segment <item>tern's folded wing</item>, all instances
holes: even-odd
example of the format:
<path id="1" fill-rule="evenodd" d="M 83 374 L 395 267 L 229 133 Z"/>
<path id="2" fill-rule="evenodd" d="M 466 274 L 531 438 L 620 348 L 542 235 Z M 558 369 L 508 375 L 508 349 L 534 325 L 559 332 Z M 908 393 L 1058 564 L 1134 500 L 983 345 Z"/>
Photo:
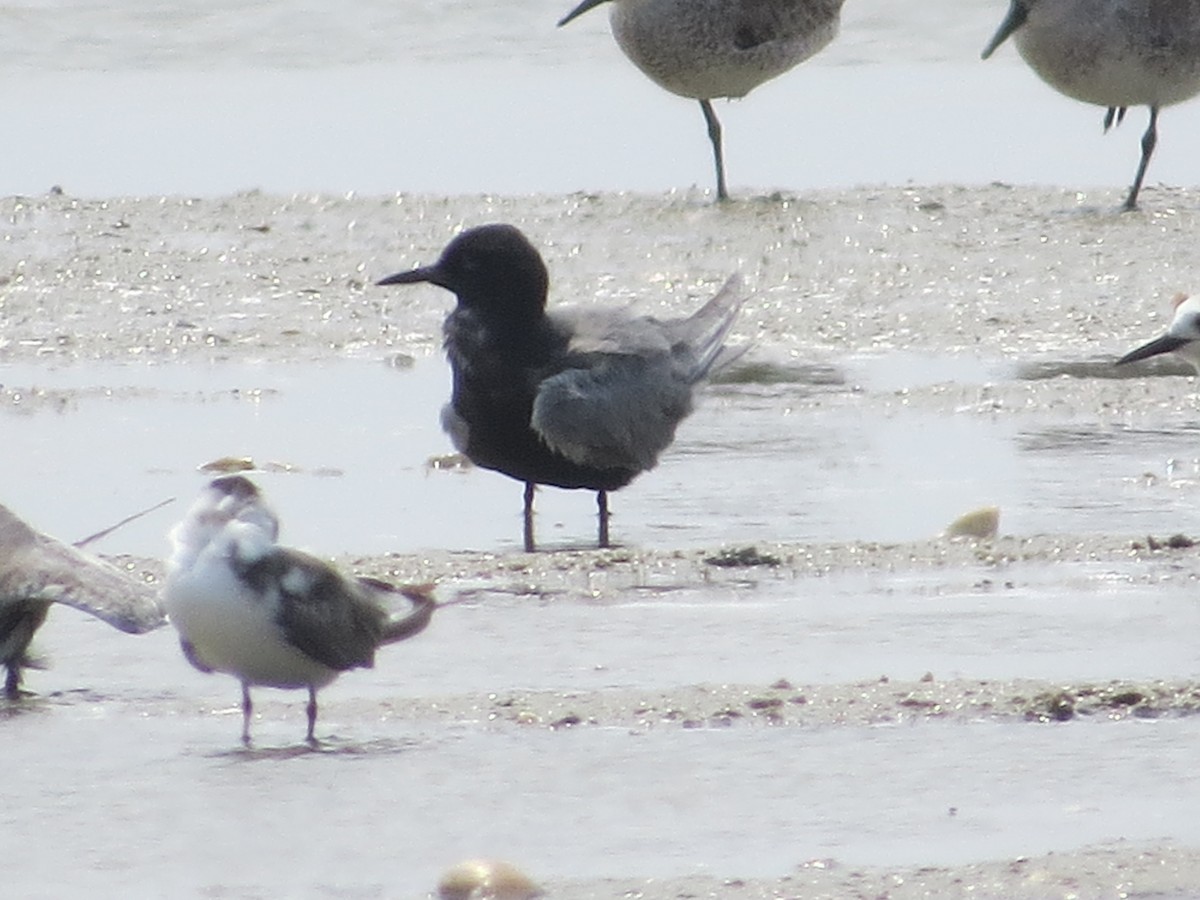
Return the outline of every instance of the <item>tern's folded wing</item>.
<path id="1" fill-rule="evenodd" d="M 387 614 L 358 583 L 344 576 L 326 562 L 301 552 L 287 548 L 277 547 L 245 564 L 237 574 L 252 588 L 264 594 L 274 594 L 278 600 L 277 617 L 288 642 L 321 664 L 337 670 L 372 666 Z"/>
<path id="2" fill-rule="evenodd" d="M 659 454 L 671 443 L 677 424 L 691 411 L 691 385 L 674 370 L 669 354 L 644 355 L 636 353 L 598 352 L 576 356 L 573 366 L 541 381 L 533 406 L 531 425 L 551 449 L 576 463 L 601 468 L 621 468 L 642 471 L 655 466 Z"/>

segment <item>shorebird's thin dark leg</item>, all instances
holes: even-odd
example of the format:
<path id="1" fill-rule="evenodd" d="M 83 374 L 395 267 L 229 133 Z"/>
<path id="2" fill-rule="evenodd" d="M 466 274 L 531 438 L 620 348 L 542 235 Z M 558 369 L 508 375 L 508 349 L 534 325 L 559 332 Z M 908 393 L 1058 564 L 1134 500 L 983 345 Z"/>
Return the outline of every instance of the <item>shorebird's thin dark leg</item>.
<path id="1" fill-rule="evenodd" d="M 1132 186 L 1123 208 L 1126 212 L 1137 209 L 1137 199 L 1148 164 L 1156 145 L 1157 139 L 1157 126 L 1158 106 L 1151 106 L 1149 125 L 1141 140 L 1142 154 L 1138 169 Z"/>
<path id="2" fill-rule="evenodd" d="M 534 552 L 536 549 L 534 535 L 534 529 L 533 506 L 535 486 L 533 482 L 525 482 L 523 518 L 524 528 L 524 548 L 526 552 Z"/>
<path id="3" fill-rule="evenodd" d="M 1104 132 L 1107 133 L 1115 122 L 1119 126 L 1123 120 L 1127 109 L 1126 107 L 1108 107 L 1104 118 L 1103 127 Z"/>
<path id="4" fill-rule="evenodd" d="M 250 724 L 253 708 L 248 684 L 243 681 L 242 688 L 242 701 L 243 723 L 242 741 L 244 745 L 248 747 L 251 745 Z"/>
<path id="5" fill-rule="evenodd" d="M 722 141 L 722 128 L 709 99 L 700 99 L 700 103 L 707 125 L 709 137 L 713 147 L 717 179 L 717 198 L 720 202 L 729 199 L 726 187 L 724 159 Z"/>
<path id="6" fill-rule="evenodd" d="M 610 547 L 609 536 L 609 512 L 606 491 L 602 490 L 597 492 L 598 520 L 598 544 L 600 548 L 606 548 Z"/>
<path id="7" fill-rule="evenodd" d="M 313 746 L 318 745 L 315 736 L 315 727 L 318 711 L 316 689 L 311 684 L 309 687 L 309 700 L 306 708 L 308 725 L 306 739 L 309 744 Z"/>

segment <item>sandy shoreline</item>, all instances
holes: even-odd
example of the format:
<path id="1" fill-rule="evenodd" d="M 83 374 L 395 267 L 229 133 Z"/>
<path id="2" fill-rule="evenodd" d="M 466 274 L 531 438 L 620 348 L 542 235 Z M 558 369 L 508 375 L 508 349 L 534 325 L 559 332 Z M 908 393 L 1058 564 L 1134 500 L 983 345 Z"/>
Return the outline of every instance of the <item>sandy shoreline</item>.
<path id="1" fill-rule="evenodd" d="M 433 351 L 448 304 L 437 288 L 390 290 L 372 286 L 378 277 L 430 260 L 459 228 L 490 221 L 509 221 L 529 232 L 551 269 L 551 303 L 637 301 L 641 310 L 662 315 L 681 313 L 736 269 L 757 292 L 737 330 L 768 358 L 796 366 L 847 354 L 907 350 L 1033 360 L 1115 354 L 1133 333 L 1164 323 L 1172 295 L 1190 289 L 1192 244 L 1200 197 L 1182 189 L 1149 189 L 1141 213 L 1117 214 L 1120 191 L 1079 192 L 995 185 L 987 187 L 886 187 L 745 199 L 717 208 L 703 193 L 505 197 L 281 197 L 251 192 L 224 198 L 120 198 L 89 200 L 60 195 L 0 199 L 4 260 L 0 276 L 6 324 L 1 360 L 262 358 L 306 361 L 346 355 Z"/>
<path id="2" fill-rule="evenodd" d="M 530 233 L 549 261 L 553 301 L 632 302 L 656 316 L 682 313 L 736 268 L 756 291 L 736 334 L 753 342 L 746 378 L 754 385 L 840 376 L 847 359 L 898 356 L 978 361 L 990 375 L 898 388 L 885 375 L 830 396 L 819 391 L 789 400 L 795 413 L 835 406 L 865 416 L 897 417 L 920 409 L 982 417 L 1047 417 L 1063 423 L 1134 423 L 1143 429 L 1189 429 L 1195 421 L 1194 381 L 1111 371 L 1110 360 L 1165 327 L 1172 295 L 1197 287 L 1195 236 L 1200 215 L 1200 191 L 1148 188 L 1139 214 L 1116 214 L 1122 190 L 1090 193 L 996 185 L 873 188 L 747 199 L 717 209 L 700 193 L 514 197 L 283 197 L 252 193 L 214 199 L 161 198 L 82 200 L 63 195 L 0 199 L 0 365 L 21 366 L 18 382 L 0 376 L 0 413 L 69 411 L 85 392 L 42 389 L 27 367 L 77 364 L 199 365 L 222 360 L 315 363 L 348 358 L 389 360 L 434 355 L 449 299 L 436 291 L 375 289 L 374 279 L 431 259 L 456 229 L 488 221 L 512 221 Z M 1198 553 L 1110 529 L 1084 534 L 1015 535 L 984 542 L 754 542 L 773 565 L 722 568 L 709 560 L 741 541 L 698 549 L 643 547 L 530 555 L 446 552 L 347 555 L 338 561 L 363 574 L 438 583 L 439 597 L 477 607 L 527 598 L 546 605 L 636 604 L 644 594 L 725 590 L 803 592 L 812 580 L 872 573 L 903 594 L 905 578 L 918 571 L 948 590 L 982 596 L 1035 578 L 1057 584 L 1104 579 L 1113 589 L 1188 589 L 1200 576 Z M 1200 707 L 1200 689 L 1187 672 L 1166 672 L 1158 679 L 980 679 L 933 671 L 928 680 L 883 677 L 832 684 L 695 682 L 643 690 L 505 690 L 339 701 L 343 714 L 359 721 L 398 720 L 426 729 L 513 730 L 788 728 L 825 731 L 900 724 L 930 731 L 989 720 L 1011 729 L 1055 728 L 1076 719 L 1184 718 Z M 741 879 L 736 872 L 649 879 L 544 877 L 551 896 L 566 898 L 1068 897 L 1193 896 L 1200 888 L 1200 851 L 1163 830 L 1161 841 L 1063 847 L 1053 853 L 948 866 L 858 866 L 843 860 L 781 858 L 795 873 L 776 879 Z M 161 571 L 155 560 L 123 557 L 120 562 L 152 579 Z M 1160 542 L 1189 523 L 1164 523 Z"/>

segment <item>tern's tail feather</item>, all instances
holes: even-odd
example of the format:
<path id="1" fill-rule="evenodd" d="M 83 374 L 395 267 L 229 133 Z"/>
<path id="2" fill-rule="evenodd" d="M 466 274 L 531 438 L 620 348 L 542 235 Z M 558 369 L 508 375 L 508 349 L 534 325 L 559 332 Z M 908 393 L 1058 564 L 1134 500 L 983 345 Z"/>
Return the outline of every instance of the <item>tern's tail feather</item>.
<path id="1" fill-rule="evenodd" d="M 694 383 L 733 361 L 745 351 L 746 347 L 726 348 L 724 343 L 746 298 L 742 294 L 742 278 L 736 273 L 729 277 L 718 293 L 688 319 L 680 321 L 679 339 L 688 345 L 695 360 L 687 374 L 690 381 Z"/>
<path id="2" fill-rule="evenodd" d="M 379 644 L 385 644 L 398 642 L 417 635 L 427 627 L 437 606 L 433 593 L 434 584 L 410 585 L 393 585 L 384 581 L 360 575 L 357 581 L 373 592 L 402 595 L 412 603 L 412 610 L 402 616 L 389 618 L 384 625 Z"/>

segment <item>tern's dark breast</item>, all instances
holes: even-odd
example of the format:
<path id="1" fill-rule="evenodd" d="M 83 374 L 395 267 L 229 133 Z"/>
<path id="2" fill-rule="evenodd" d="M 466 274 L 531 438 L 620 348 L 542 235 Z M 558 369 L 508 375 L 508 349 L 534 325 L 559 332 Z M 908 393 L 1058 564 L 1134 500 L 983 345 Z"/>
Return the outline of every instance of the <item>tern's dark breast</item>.
<path id="1" fill-rule="evenodd" d="M 538 384 L 556 370 L 555 361 L 565 353 L 566 337 L 554 332 L 550 325 L 537 323 L 525 329 L 498 327 L 484 321 L 472 311 L 459 308 L 447 318 L 445 326 L 445 348 L 453 374 L 451 406 L 467 428 L 465 454 L 473 463 L 523 481 L 570 489 L 614 490 L 628 484 L 638 472 L 624 468 L 605 469 L 580 465 L 549 449 L 530 425 Z"/>

